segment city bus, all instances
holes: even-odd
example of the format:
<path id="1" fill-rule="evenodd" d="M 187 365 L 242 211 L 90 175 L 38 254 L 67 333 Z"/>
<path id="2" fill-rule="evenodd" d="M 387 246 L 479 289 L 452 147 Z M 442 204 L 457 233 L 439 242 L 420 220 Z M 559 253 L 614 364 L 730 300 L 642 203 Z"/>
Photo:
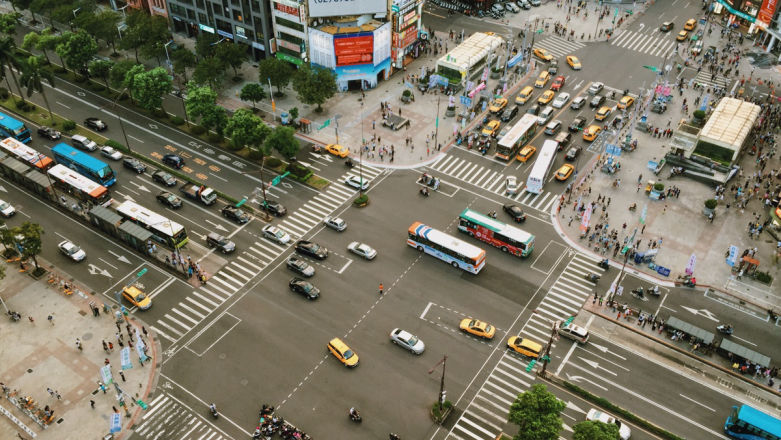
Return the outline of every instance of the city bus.
<path id="1" fill-rule="evenodd" d="M 131 221 L 151 232 L 156 241 L 170 248 L 180 248 L 186 244 L 189 240 L 185 229 L 182 225 L 141 206 L 133 201 L 125 201 L 116 208 L 117 213 L 128 221 Z"/>
<path id="2" fill-rule="evenodd" d="M 8 137 L 0 141 L 0 151 L 1 151 L 13 157 L 31 167 L 43 171 L 47 170 L 54 165 L 54 161 L 49 157 L 38 152 L 37 151 L 12 137 Z"/>
<path id="3" fill-rule="evenodd" d="M 24 123 L 4 113 L 0 112 L 0 134 L 6 137 L 11 137 L 23 143 L 29 143 L 31 140 L 31 136 L 30 132 L 24 124 Z"/>
<path id="4" fill-rule="evenodd" d="M 536 133 L 538 125 L 536 116 L 528 113 L 524 113 L 520 120 L 501 138 L 497 144 L 497 151 L 494 158 L 498 159 L 508 161 L 516 155 L 521 147 L 529 143 Z"/>
<path id="5" fill-rule="evenodd" d="M 777 440 L 781 439 L 781 420 L 768 414 L 758 410 L 748 405 L 742 405 L 740 406 L 733 406 L 725 422 L 724 431 L 729 437 L 737 439 L 756 440 Z"/>
<path id="6" fill-rule="evenodd" d="M 535 238 L 532 234 L 467 208 L 459 216 L 459 222 L 458 229 L 467 234 L 511 254 L 520 257 L 526 257 L 530 255 L 533 250 Z"/>
<path id="7" fill-rule="evenodd" d="M 534 164 L 527 180 L 526 191 L 531 193 L 538 194 L 541 192 L 547 176 L 553 164 L 557 149 L 558 143 L 553 140 L 546 140 L 543 145 Z"/>
<path id="8" fill-rule="evenodd" d="M 48 170 L 49 176 L 58 189 L 65 192 L 83 202 L 94 205 L 109 206 L 112 200 L 107 188 L 85 177 L 61 164 L 58 164 Z"/>
<path id="9" fill-rule="evenodd" d="M 456 267 L 474 274 L 479 273 L 485 265 L 486 254 L 484 250 L 437 230 L 419 222 L 415 222 L 409 227 L 407 243 L 410 246 L 428 254 L 436 257 Z"/>
<path id="10" fill-rule="evenodd" d="M 51 149 L 57 163 L 62 164 L 74 170 L 88 178 L 104 186 L 108 187 L 116 183 L 116 177 L 111 167 L 104 162 L 74 148 L 61 142 Z"/>

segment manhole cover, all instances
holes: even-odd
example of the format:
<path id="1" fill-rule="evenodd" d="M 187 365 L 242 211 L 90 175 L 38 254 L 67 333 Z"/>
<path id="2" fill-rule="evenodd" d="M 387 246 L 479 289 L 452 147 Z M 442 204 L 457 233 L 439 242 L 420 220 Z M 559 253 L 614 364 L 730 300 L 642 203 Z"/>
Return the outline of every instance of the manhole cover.
<path id="1" fill-rule="evenodd" d="M 217 357 L 222 360 L 226 359 L 227 355 L 224 353 L 222 353 Z"/>

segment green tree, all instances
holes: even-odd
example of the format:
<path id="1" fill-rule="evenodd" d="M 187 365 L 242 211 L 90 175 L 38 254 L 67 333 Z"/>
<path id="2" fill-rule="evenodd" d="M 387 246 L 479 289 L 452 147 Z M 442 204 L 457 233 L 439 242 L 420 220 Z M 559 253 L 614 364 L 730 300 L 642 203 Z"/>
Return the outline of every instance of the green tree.
<path id="1" fill-rule="evenodd" d="M 109 9 L 104 9 L 95 14 L 87 13 L 81 13 L 77 15 L 76 22 L 78 26 L 86 31 L 97 39 L 105 41 L 107 46 L 111 46 L 114 53 L 116 53 L 116 49 L 115 44 L 119 37 L 119 33 L 117 28 L 122 19 L 121 15 L 116 12 Z"/>
<path id="2" fill-rule="evenodd" d="M 84 31 L 81 30 L 67 35 L 57 46 L 55 50 L 59 56 L 63 59 L 68 67 L 80 74 L 84 74 L 87 69 L 87 65 L 97 53 L 97 44 L 93 37 Z"/>
<path id="3" fill-rule="evenodd" d="M 137 62 L 139 62 L 138 56 L 140 48 L 146 53 L 159 58 L 159 50 L 162 49 L 163 45 L 170 40 L 170 33 L 168 29 L 168 23 L 166 19 L 160 16 L 151 16 L 146 12 L 142 10 L 135 10 L 127 14 L 125 21 L 127 28 L 123 33 L 120 42 L 120 48 L 127 50 L 133 50 Z"/>
<path id="4" fill-rule="evenodd" d="M 185 101 L 185 105 L 187 113 L 191 118 L 200 118 L 200 125 L 207 129 L 214 129 L 221 135 L 227 123 L 227 116 L 224 108 L 216 104 L 217 95 L 209 86 L 198 86 L 192 82 L 187 85 L 188 95 Z"/>
<path id="5" fill-rule="evenodd" d="M 44 234 L 43 228 L 38 224 L 27 221 L 20 226 L 13 228 L 15 233 L 14 235 L 22 235 L 23 250 L 22 254 L 23 258 L 32 258 L 37 271 L 39 268 L 36 256 L 41 252 L 42 242 L 41 236 Z"/>
<path id="6" fill-rule="evenodd" d="M 247 58 L 246 50 L 244 45 L 226 42 L 221 44 L 217 45 L 217 49 L 215 54 L 215 58 L 219 59 L 224 65 L 229 66 L 234 70 L 234 76 L 238 77 L 238 70 Z"/>
<path id="7" fill-rule="evenodd" d="M 274 149 L 287 158 L 295 157 L 301 147 L 294 135 L 295 131 L 293 128 L 280 125 L 274 128 L 270 135 L 266 138 L 266 147 L 267 151 Z"/>
<path id="8" fill-rule="evenodd" d="M 289 84 L 293 77 L 294 72 L 290 64 L 285 61 L 275 58 L 266 58 L 260 62 L 258 67 L 259 73 L 259 82 L 265 84 L 270 80 L 271 84 L 277 88 L 277 92 L 276 96 L 283 96 L 281 89 Z"/>
<path id="9" fill-rule="evenodd" d="M 47 65 L 51 62 L 48 56 L 48 50 L 54 50 L 57 44 L 59 44 L 60 36 L 53 34 L 52 28 L 46 28 L 40 33 L 33 31 L 26 34 L 23 39 L 22 48 L 23 48 L 29 51 L 33 48 L 42 52 L 46 60 Z"/>
<path id="10" fill-rule="evenodd" d="M 16 77 L 15 70 L 21 69 L 22 64 L 16 55 L 16 46 L 12 37 L 8 36 L 0 38 L 0 75 L 5 77 L 9 91 L 11 88 L 6 75 L 6 70 L 11 73 L 12 78 L 22 100 L 25 101 L 23 94 Z"/>
<path id="11" fill-rule="evenodd" d="M 0 14 L 0 33 L 5 34 L 11 36 L 15 35 L 16 27 L 18 23 L 18 20 L 21 16 L 21 14 L 17 12 L 12 12 L 14 13 Z"/>
<path id="12" fill-rule="evenodd" d="M 608 424 L 597 421 L 584 421 L 574 425 L 574 428 L 573 440 L 620 440 L 619 429 L 618 425 L 614 424 Z"/>
<path id="13" fill-rule="evenodd" d="M 53 88 L 55 87 L 54 80 L 54 74 L 49 70 L 43 67 L 43 61 L 41 57 L 35 56 L 30 56 L 22 66 L 22 72 L 20 80 L 22 85 L 26 88 L 28 99 L 34 93 L 40 93 L 43 98 L 50 116 L 50 121 L 54 122 L 53 116 L 43 83 L 45 81 Z"/>
<path id="14" fill-rule="evenodd" d="M 559 413 L 566 407 L 565 403 L 557 399 L 555 395 L 548 392 L 544 384 L 534 384 L 529 390 L 519 395 L 511 406 L 509 413 L 509 422 L 519 426 L 519 433 L 512 438 L 516 440 L 555 440 L 559 438 L 559 434 L 563 427 L 563 423 Z"/>
<path id="15" fill-rule="evenodd" d="M 10 257 L 10 256 L 16 252 L 15 241 L 15 234 L 11 228 L 6 227 L 1 229 L 0 230 L 0 244 L 3 245 L 6 257 Z"/>
<path id="16" fill-rule="evenodd" d="M 179 47 L 170 53 L 170 56 L 174 73 L 183 76 L 183 83 L 188 83 L 187 74 L 187 69 L 197 66 L 195 54 L 190 50 L 185 47 Z"/>
<path id="17" fill-rule="evenodd" d="M 18 8 L 24 10 L 29 9 L 32 2 L 32 0 L 11 0 L 10 2 L 13 10 L 16 12 Z M 32 19 L 35 19 L 34 15 Z"/>
<path id="18" fill-rule="evenodd" d="M 260 101 L 266 97 L 265 92 L 262 86 L 258 83 L 248 83 L 243 86 L 240 92 L 240 96 L 239 96 L 242 101 L 248 101 L 252 102 L 253 108 L 253 112 L 256 108 L 255 103 Z"/>
<path id="19" fill-rule="evenodd" d="M 39 13 L 37 14 L 46 15 L 49 21 L 51 27 L 54 28 L 54 23 L 52 17 L 52 13 L 56 7 L 57 7 L 61 4 L 61 0 L 33 0 L 30 4 L 29 8 L 32 14 Z"/>
<path id="20" fill-rule="evenodd" d="M 225 128 L 225 135 L 231 138 L 231 144 L 235 150 L 240 150 L 246 146 L 262 155 L 266 155 L 270 153 L 268 147 L 261 149 L 262 146 L 265 146 L 264 142 L 272 130 L 263 123 L 262 119 L 255 115 L 249 109 L 238 109 L 229 120 Z"/>
<path id="21" fill-rule="evenodd" d="M 316 111 L 321 113 L 322 109 L 321 105 L 335 94 L 337 90 L 336 81 L 336 77 L 331 70 L 323 68 L 312 68 L 307 65 L 303 65 L 298 71 L 293 80 L 293 86 L 298 94 L 300 100 L 307 104 L 317 104 Z"/>
<path id="22" fill-rule="evenodd" d="M 145 72 L 146 72 L 146 67 L 142 64 L 136 64 L 131 67 L 125 74 L 124 80 L 122 83 L 122 87 L 128 90 L 130 95 L 131 99 L 135 102 L 134 94 L 139 86 L 137 86 L 136 81 L 137 76 Z"/>
<path id="23" fill-rule="evenodd" d="M 109 74 L 109 81 L 112 87 L 117 89 L 122 88 L 128 71 L 132 68 L 138 64 L 131 60 L 123 60 L 114 64 L 111 68 Z"/>
<path id="24" fill-rule="evenodd" d="M 133 88 L 131 92 L 132 97 L 144 108 L 151 111 L 162 107 L 163 96 L 171 92 L 172 88 L 172 81 L 167 71 L 160 66 L 149 71 L 136 74 L 133 80 Z"/>
<path id="25" fill-rule="evenodd" d="M 217 36 L 213 34 L 207 33 L 201 33 L 196 39 L 195 52 L 198 58 L 201 59 L 214 57 L 216 51 L 216 47 L 219 40 Z"/>
<path id="26" fill-rule="evenodd" d="M 192 75 L 192 80 L 197 84 L 204 85 L 208 85 L 215 90 L 219 89 L 223 82 L 225 70 L 225 66 L 218 58 L 203 58 L 198 63 Z"/>
<path id="27" fill-rule="evenodd" d="M 91 60 L 88 65 L 88 71 L 90 75 L 94 78 L 102 79 L 104 82 L 107 88 L 109 88 L 109 78 L 111 70 L 115 63 L 109 60 Z"/>

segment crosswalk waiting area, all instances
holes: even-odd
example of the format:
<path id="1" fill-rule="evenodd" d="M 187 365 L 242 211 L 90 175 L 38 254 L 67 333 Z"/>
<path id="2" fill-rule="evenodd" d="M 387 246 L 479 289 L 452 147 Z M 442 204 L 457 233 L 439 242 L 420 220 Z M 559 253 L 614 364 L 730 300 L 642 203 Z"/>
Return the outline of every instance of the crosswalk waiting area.
<path id="1" fill-rule="evenodd" d="M 585 44 L 575 41 L 570 41 L 565 38 L 554 35 L 551 35 L 533 45 L 535 49 L 545 49 L 556 58 L 560 58 L 574 54 L 572 53 L 586 46 Z"/>
<path id="2" fill-rule="evenodd" d="M 438 161 L 429 166 L 430 170 L 453 177 L 469 184 L 477 186 L 495 194 L 505 197 L 523 205 L 548 213 L 558 197 L 556 193 L 544 191 L 539 194 L 535 194 L 527 191 L 525 185 L 517 194 L 507 195 L 505 189 L 506 174 L 502 172 L 496 172 L 487 167 L 453 156 L 455 155 L 442 156 Z"/>
<path id="3" fill-rule="evenodd" d="M 493 439 L 503 430 L 511 406 L 517 396 L 530 388 L 535 379 L 534 373 L 525 371 L 530 360 L 510 351 L 506 350 L 469 404 L 448 434 L 446 439 L 465 440 L 476 440 Z M 603 274 L 604 270 L 598 266 L 599 261 L 578 253 L 574 257 L 553 284 L 534 313 L 523 327 L 520 336 L 545 345 L 549 340 L 553 326 L 557 322 L 576 315 L 585 301 L 594 290 L 595 285 L 584 278 L 590 273 Z"/>
<path id="4" fill-rule="evenodd" d="M 215 428 L 175 399 L 165 393 L 161 393 L 149 403 L 149 409 L 142 417 L 139 423 L 134 429 L 135 434 L 145 439 L 215 440 L 230 440 L 230 437 L 215 430 Z"/>
<path id="5" fill-rule="evenodd" d="M 286 246 L 260 239 L 251 243 L 238 243 L 236 252 L 228 257 L 229 262 L 208 279 L 207 283 L 185 297 L 152 325 L 152 329 L 159 335 L 170 343 L 174 343 L 213 311 L 230 298 L 283 253 L 289 250 L 294 242 L 322 223 L 323 219 L 331 214 L 347 201 L 355 197 L 356 191 L 344 183 L 351 176 L 359 177 L 359 169 L 355 167 L 309 201 L 300 208 L 284 217 L 279 226 L 290 234 L 292 239 L 290 244 Z M 382 173 L 383 169 L 364 165 L 362 172 L 364 180 L 371 181 Z"/>

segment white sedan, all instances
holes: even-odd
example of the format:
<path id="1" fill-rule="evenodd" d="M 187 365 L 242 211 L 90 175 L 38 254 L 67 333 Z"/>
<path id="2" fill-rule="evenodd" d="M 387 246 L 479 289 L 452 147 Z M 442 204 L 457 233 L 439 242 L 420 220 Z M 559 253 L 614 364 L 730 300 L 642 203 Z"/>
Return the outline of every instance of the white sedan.
<path id="1" fill-rule="evenodd" d="M 631 434 L 630 428 L 625 424 L 610 415 L 596 409 L 592 408 L 588 412 L 586 416 L 586 421 L 597 421 L 608 424 L 616 424 L 619 428 L 619 435 L 622 440 L 627 440 L 630 438 Z"/>
<path id="2" fill-rule="evenodd" d="M 350 175 L 345 181 L 347 185 L 356 189 L 363 190 L 365 191 L 369 187 L 370 181 L 366 179 L 362 179 L 359 177 L 354 175 Z"/>
<path id="3" fill-rule="evenodd" d="M 263 236 L 268 239 L 279 244 L 283 245 L 288 244 L 291 240 L 290 235 L 279 227 L 272 225 L 265 225 L 262 229 Z"/>
<path id="4" fill-rule="evenodd" d="M 377 255 L 377 251 L 368 245 L 367 244 L 354 241 L 347 246 L 348 250 L 368 260 L 373 260 Z"/>
<path id="5" fill-rule="evenodd" d="M 117 161 L 121 160 L 123 158 L 123 154 L 114 148 L 109 146 L 103 146 L 101 149 L 101 155 L 102 155 L 111 159 Z"/>
<path id="6" fill-rule="evenodd" d="M 404 330 L 397 328 L 390 333 L 390 338 L 393 343 L 417 355 L 422 354 L 425 349 L 425 344 L 419 338 Z"/>
<path id="7" fill-rule="evenodd" d="M 508 176 L 505 181 L 506 193 L 508 195 L 516 195 L 519 189 L 519 185 L 516 177 L 514 176 Z"/>
<path id="8" fill-rule="evenodd" d="M 16 212 L 14 207 L 8 203 L 2 200 L 0 200 L 0 214 L 2 214 L 2 216 L 7 218 L 13 216 Z"/>
<path id="9" fill-rule="evenodd" d="M 324 219 L 324 224 L 328 227 L 333 229 L 339 232 L 341 232 L 345 230 L 347 226 L 346 222 L 343 219 L 336 217 L 329 216 Z"/>
<path id="10" fill-rule="evenodd" d="M 86 258 L 86 254 L 80 247 L 73 243 L 67 240 L 60 242 L 58 247 L 61 252 L 72 260 L 76 262 L 80 262 Z"/>
<path id="11" fill-rule="evenodd" d="M 562 92 L 555 98 L 552 104 L 553 108 L 561 108 L 569 101 L 570 97 L 569 93 L 563 92 Z"/>

